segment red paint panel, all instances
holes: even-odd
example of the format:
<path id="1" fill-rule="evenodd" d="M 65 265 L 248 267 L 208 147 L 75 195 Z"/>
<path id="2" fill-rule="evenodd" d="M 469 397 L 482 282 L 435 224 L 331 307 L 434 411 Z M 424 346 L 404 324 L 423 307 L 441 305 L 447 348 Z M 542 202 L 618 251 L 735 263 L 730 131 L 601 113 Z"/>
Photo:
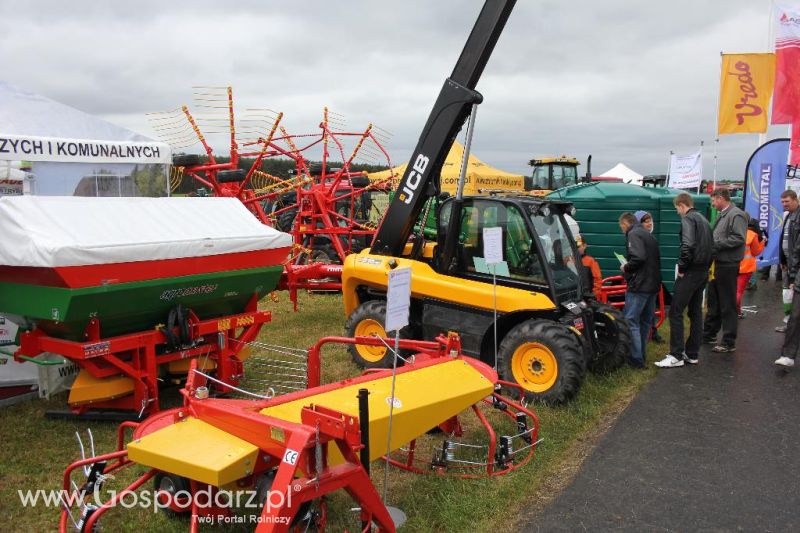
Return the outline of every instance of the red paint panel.
<path id="1" fill-rule="evenodd" d="M 16 267 L 0 265 L 0 281 L 67 288 L 81 288 L 154 279 L 260 267 L 281 264 L 287 259 L 290 247 L 198 257 L 92 265 L 47 268 L 41 267 Z"/>

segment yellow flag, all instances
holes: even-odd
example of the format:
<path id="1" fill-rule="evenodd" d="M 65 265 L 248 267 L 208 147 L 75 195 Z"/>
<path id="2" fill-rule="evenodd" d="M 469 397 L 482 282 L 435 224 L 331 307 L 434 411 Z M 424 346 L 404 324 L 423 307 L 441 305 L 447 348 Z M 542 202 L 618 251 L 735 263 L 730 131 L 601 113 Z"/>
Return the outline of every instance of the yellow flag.
<path id="1" fill-rule="evenodd" d="M 771 53 L 755 53 L 753 54 L 723 54 L 720 81 L 720 100 L 718 130 L 718 134 L 755 133 L 763 133 L 767 131 L 768 123 L 768 107 L 773 89 L 775 70 L 775 55 Z"/>

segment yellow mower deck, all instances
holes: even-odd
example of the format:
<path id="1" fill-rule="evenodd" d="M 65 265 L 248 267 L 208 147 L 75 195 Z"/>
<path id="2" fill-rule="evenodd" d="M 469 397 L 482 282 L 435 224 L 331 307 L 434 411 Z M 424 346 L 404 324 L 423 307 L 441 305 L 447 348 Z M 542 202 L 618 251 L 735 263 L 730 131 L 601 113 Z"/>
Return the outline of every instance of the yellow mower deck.
<path id="1" fill-rule="evenodd" d="M 258 451 L 257 447 L 196 418 L 189 417 L 185 420 L 168 425 L 128 444 L 129 458 L 139 464 L 220 487 L 245 476 L 251 471 Z M 459 358 L 398 374 L 396 384 L 391 445 L 393 451 L 491 394 L 494 384 L 469 362 Z M 380 378 L 358 383 L 349 383 L 352 379 L 310 390 L 301 398 L 282 403 L 279 398 L 271 405 L 259 411 L 263 415 L 301 424 L 301 409 L 312 404 L 333 409 L 352 416 L 358 416 L 358 390 L 366 387 L 369 391 L 370 459 L 374 460 L 385 454 L 388 432 L 389 406 L 391 399 L 391 377 L 383 373 Z M 331 448 L 330 464 L 337 464 L 343 460 L 337 449 Z"/>
<path id="2" fill-rule="evenodd" d="M 149 434 L 128 444 L 128 457 L 136 463 L 216 486 L 224 486 L 248 475 L 248 469 L 251 473 L 258 454 L 258 448 L 244 440 L 223 431 L 201 420 L 191 417 L 187 418 Z"/>
<path id="3" fill-rule="evenodd" d="M 458 359 L 397 375 L 391 446 L 393 450 L 410 441 L 491 394 L 494 385 L 466 361 Z M 319 394 L 265 408 L 260 413 L 300 424 L 301 409 L 311 403 L 340 411 L 358 417 L 358 389 L 369 388 L 370 444 L 370 460 L 375 460 L 385 454 L 388 432 L 389 403 L 391 396 L 391 376 L 364 383 L 354 384 Z M 332 464 L 340 462 L 338 450 L 330 459 Z"/>

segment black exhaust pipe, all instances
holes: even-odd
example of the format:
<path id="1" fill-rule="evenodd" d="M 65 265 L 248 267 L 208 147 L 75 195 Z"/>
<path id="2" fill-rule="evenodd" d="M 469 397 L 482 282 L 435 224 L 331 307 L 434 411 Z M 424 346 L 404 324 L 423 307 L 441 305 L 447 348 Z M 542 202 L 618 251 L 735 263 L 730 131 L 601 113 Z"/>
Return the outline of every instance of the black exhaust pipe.
<path id="1" fill-rule="evenodd" d="M 591 182 L 592 180 L 591 165 L 592 155 L 590 154 L 587 159 L 587 167 L 586 174 L 584 178 L 585 183 L 586 182 Z"/>

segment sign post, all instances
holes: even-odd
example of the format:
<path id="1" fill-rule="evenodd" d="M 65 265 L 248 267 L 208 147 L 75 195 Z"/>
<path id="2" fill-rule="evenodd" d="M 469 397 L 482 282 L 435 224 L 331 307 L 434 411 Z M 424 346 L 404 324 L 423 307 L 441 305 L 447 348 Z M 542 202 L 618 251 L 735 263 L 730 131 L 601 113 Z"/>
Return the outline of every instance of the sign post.
<path id="1" fill-rule="evenodd" d="M 395 337 L 393 358 L 391 394 L 387 401 L 389 405 L 389 416 L 386 454 L 387 458 L 391 450 L 391 444 L 393 413 L 394 407 L 399 403 L 395 396 L 397 362 L 399 351 L 399 340 L 400 330 L 409 324 L 409 318 L 411 287 L 411 267 L 392 269 L 388 274 L 388 283 L 385 328 L 386 332 L 395 331 Z M 387 503 L 389 461 L 385 461 L 383 496 L 384 505 Z"/>
<path id="2" fill-rule="evenodd" d="M 496 277 L 497 265 L 503 262 L 502 227 L 488 227 L 483 229 L 484 259 L 487 265 L 489 265 L 492 273 L 493 285 L 493 307 L 494 317 L 493 326 L 494 340 L 493 344 L 494 348 L 494 367 L 497 368 L 497 353 L 498 349 L 497 342 L 497 314 Z"/>

